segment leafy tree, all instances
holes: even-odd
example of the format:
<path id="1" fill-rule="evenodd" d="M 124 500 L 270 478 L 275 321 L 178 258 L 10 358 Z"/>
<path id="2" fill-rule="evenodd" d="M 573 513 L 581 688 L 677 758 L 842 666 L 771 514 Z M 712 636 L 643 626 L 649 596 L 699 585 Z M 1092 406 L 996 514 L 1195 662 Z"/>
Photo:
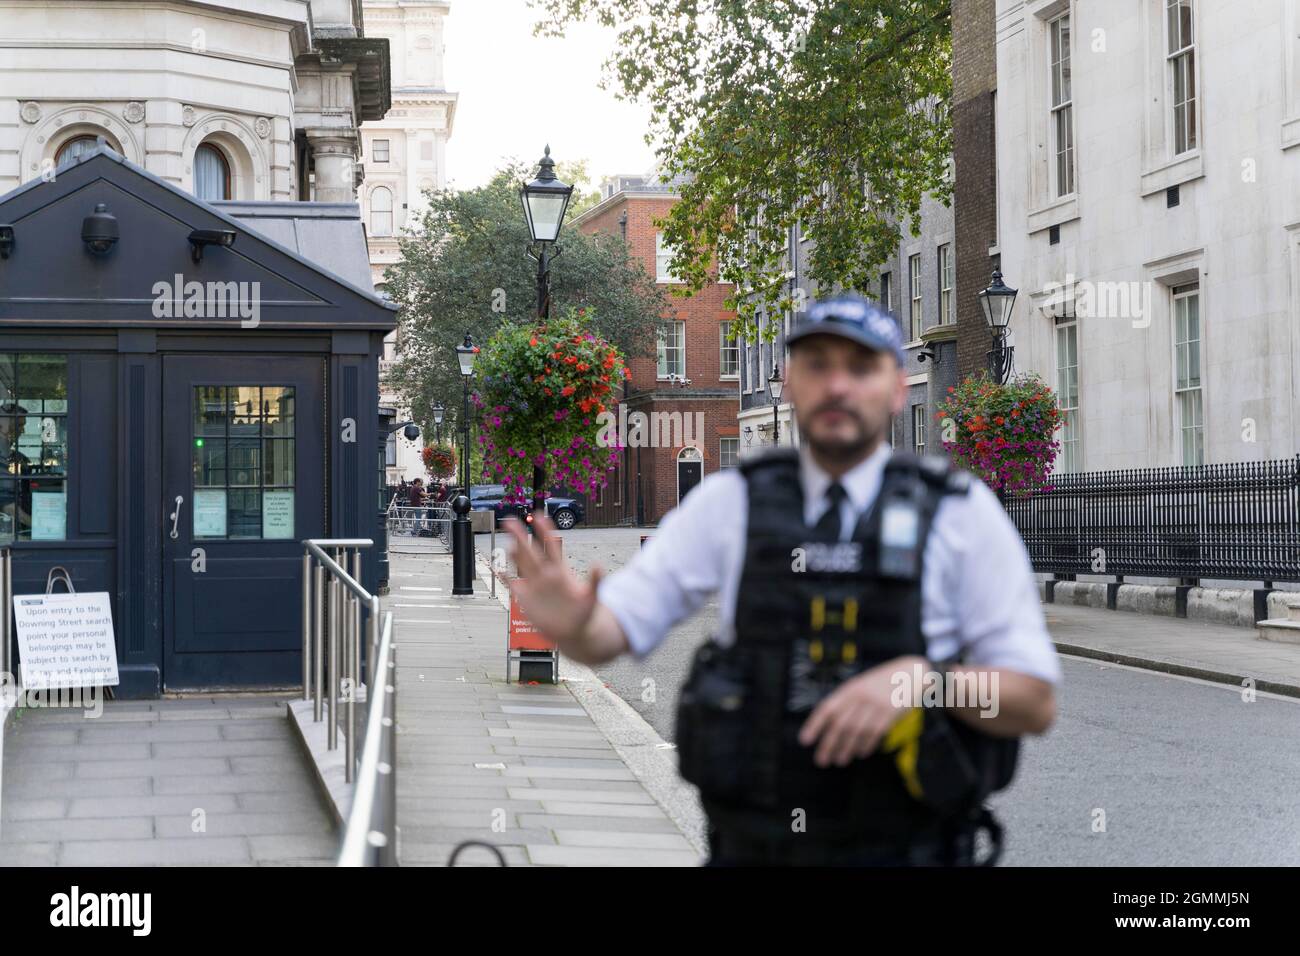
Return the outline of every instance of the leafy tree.
<path id="1" fill-rule="evenodd" d="M 515 163 L 500 170 L 486 186 L 462 191 L 449 190 L 428 194 L 429 204 L 416 229 L 398 240 L 402 261 L 386 270 L 387 291 L 402 308 L 399 318 L 400 357 L 390 375 L 414 419 L 432 435 L 431 405 L 440 400 L 447 408 L 442 434 L 459 443 L 463 404 L 463 384 L 455 351 L 468 331 L 480 346 L 503 326 L 536 322 L 536 263 L 527 256 L 528 235 L 518 191 L 520 183 L 535 174 L 531 167 Z M 563 250 L 551 268 L 551 314 L 560 315 L 570 308 L 587 308 L 597 317 L 592 330 L 627 355 L 652 355 L 655 326 L 667 303 L 654 280 L 638 261 L 631 259 L 621 237 L 605 234 L 587 235 L 566 226 L 557 245 Z M 580 164 L 564 169 L 564 175 L 586 176 Z"/>
<path id="2" fill-rule="evenodd" d="M 910 222 L 915 235 L 924 195 L 950 202 L 950 0 L 529 0 L 542 16 L 537 33 L 558 36 L 568 24 L 589 19 L 618 30 L 617 48 L 605 66 L 619 95 L 648 104 L 653 114 L 647 141 L 656 145 L 664 175 L 684 178 L 679 201 L 664 222 L 665 240 L 675 249 L 670 268 L 685 284 L 680 294 L 692 294 L 717 277 L 735 284 L 739 334 L 754 340 L 758 310 L 784 310 L 796 305 L 785 261 L 790 229 L 798 224 L 813 241 L 809 271 L 818 288 L 844 287 L 874 294 L 879 265 L 895 253 L 900 237 L 899 222 Z"/>

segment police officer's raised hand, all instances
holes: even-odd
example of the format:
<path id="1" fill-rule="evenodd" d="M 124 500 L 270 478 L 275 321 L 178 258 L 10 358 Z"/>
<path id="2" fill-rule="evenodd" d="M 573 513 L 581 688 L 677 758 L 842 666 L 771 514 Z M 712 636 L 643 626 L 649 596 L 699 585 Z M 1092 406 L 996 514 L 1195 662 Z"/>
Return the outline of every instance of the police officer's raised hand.
<path id="1" fill-rule="evenodd" d="M 515 544 L 511 554 L 519 575 L 508 583 L 511 590 L 532 625 L 567 656 L 584 664 L 595 665 L 609 660 L 628 650 L 626 638 L 613 613 L 598 602 L 596 597 L 597 585 L 605 573 L 599 565 L 593 565 L 587 580 L 580 579 L 568 566 L 563 556 L 549 548 L 547 543 L 560 537 L 553 522 L 545 515 L 535 514 L 533 525 L 536 543 L 530 539 L 521 521 L 508 518 L 505 525 Z"/>
<path id="2" fill-rule="evenodd" d="M 906 656 L 891 660 L 846 681 L 817 705 L 800 730 L 799 741 L 805 746 L 817 745 L 813 760 L 818 767 L 846 766 L 855 759 L 866 757 L 874 752 L 887 732 L 907 711 L 907 707 L 896 707 L 892 699 L 895 674 L 901 671 L 910 673 L 914 665 L 929 666 L 923 657 Z"/>

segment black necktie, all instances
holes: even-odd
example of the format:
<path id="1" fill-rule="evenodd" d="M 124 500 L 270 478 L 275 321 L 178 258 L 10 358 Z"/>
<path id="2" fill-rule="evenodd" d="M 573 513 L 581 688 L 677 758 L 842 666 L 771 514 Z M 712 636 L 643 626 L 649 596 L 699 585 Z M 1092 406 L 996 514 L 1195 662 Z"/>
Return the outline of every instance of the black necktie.
<path id="1" fill-rule="evenodd" d="M 847 496 L 847 491 L 836 481 L 830 485 L 826 493 L 826 498 L 830 506 L 817 522 L 815 529 L 819 538 L 827 538 L 838 542 L 842 531 L 841 504 Z"/>

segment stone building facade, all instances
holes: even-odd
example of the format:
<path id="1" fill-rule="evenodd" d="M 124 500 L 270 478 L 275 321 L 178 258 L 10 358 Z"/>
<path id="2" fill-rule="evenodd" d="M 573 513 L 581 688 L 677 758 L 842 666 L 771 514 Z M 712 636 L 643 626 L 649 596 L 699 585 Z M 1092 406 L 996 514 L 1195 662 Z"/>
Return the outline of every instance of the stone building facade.
<path id="1" fill-rule="evenodd" d="M 426 204 L 425 193 L 439 191 L 446 187 L 446 148 L 454 126 L 457 93 L 447 91 L 444 74 L 444 32 L 451 5 L 445 0 L 364 0 L 363 9 L 367 35 L 387 41 L 392 61 L 392 107 L 382 119 L 369 120 L 360 130 L 365 178 L 359 197 L 366 226 L 372 279 L 376 289 L 384 292 L 384 271 L 399 261 L 398 235 L 419 219 Z M 386 453 L 386 475 L 389 485 L 427 475 L 420 455 L 426 443 L 423 437 L 411 443 L 398 432 L 390 436 Z M 398 422 L 412 418 L 387 375 L 400 351 L 400 330 L 390 335 L 381 364 L 381 405 L 394 408 Z"/>
<path id="2" fill-rule="evenodd" d="M 0 8 L 0 194 L 36 177 L 56 177 L 58 165 L 92 148 L 99 137 L 133 163 L 205 200 L 355 202 L 360 167 L 356 164 L 361 121 L 381 118 L 389 104 L 389 55 L 386 41 L 367 39 L 352 0 L 233 0 L 201 3 L 184 0 L 142 0 L 134 5 L 75 0 L 51 4 L 34 0 L 2 0 Z"/>
<path id="3" fill-rule="evenodd" d="M 1300 5 L 1293 0 L 1225 5 L 1195 0 L 997 0 L 995 14 L 998 247 L 1007 284 L 1020 289 L 1011 322 L 1017 369 L 1037 372 L 1056 389 L 1069 419 L 1059 469 L 1083 471 L 1289 458 L 1300 448 L 1300 417 L 1295 399 L 1300 346 Z M 955 79 L 970 113 L 990 75 L 985 52 L 967 57 L 958 44 Z M 960 161 L 978 146 L 958 141 L 958 184 L 969 174 L 975 185 L 958 193 L 959 235 L 979 209 L 965 203 L 989 179 L 986 166 L 963 167 Z M 957 4 L 979 9 L 986 30 L 988 4 Z M 976 125 L 973 114 L 958 129 Z M 975 226 L 967 239 L 978 246 Z"/>

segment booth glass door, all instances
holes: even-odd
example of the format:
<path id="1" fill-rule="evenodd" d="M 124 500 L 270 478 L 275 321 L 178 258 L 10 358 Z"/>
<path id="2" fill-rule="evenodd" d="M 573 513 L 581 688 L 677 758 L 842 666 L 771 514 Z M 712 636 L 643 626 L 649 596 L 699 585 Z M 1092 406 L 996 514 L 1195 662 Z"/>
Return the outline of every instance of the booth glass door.
<path id="1" fill-rule="evenodd" d="M 325 534 L 323 403 L 324 363 L 319 358 L 165 356 L 163 378 L 163 519 L 164 685 L 168 690 L 290 686 L 301 682 L 301 540 Z"/>

